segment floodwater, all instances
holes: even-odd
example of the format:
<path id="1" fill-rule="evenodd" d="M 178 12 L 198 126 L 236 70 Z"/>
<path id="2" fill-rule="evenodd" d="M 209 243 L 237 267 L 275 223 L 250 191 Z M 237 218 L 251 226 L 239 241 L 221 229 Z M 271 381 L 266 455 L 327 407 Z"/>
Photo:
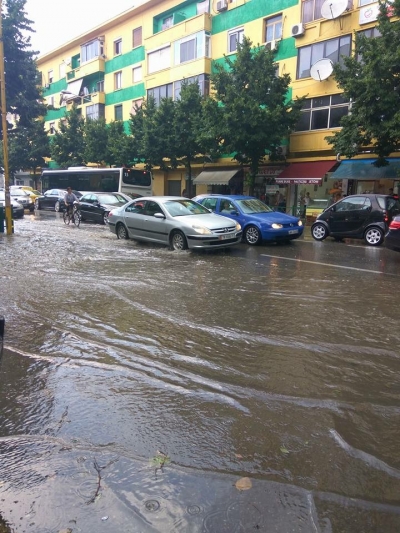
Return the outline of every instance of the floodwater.
<path id="1" fill-rule="evenodd" d="M 176 532 L 235 533 L 249 532 L 394 533 L 400 531 L 400 370 L 398 289 L 400 281 L 400 254 L 355 243 L 315 242 L 307 236 L 289 245 L 239 246 L 229 251 L 210 253 L 173 252 L 161 247 L 119 240 L 104 226 L 89 224 L 66 228 L 59 215 L 40 212 L 15 221 L 15 235 L 0 236 L 1 284 L 0 313 L 6 316 L 6 335 L 0 373 L 0 516 L 18 533 Z"/>

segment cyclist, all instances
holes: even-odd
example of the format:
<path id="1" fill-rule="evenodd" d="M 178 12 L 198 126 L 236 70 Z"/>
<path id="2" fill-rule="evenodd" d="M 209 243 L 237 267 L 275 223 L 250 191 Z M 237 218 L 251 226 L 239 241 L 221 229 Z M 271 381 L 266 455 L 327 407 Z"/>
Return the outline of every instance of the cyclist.
<path id="1" fill-rule="evenodd" d="M 67 187 L 67 192 L 64 197 L 65 207 L 66 205 L 66 210 L 69 216 L 71 217 L 73 213 L 73 208 L 74 202 L 78 202 L 78 198 L 76 196 L 72 191 L 72 187 Z"/>

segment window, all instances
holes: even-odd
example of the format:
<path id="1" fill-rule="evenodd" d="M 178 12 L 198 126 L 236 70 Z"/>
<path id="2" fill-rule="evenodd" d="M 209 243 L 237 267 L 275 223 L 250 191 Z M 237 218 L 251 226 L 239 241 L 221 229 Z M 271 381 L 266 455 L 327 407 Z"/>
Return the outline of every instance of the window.
<path id="1" fill-rule="evenodd" d="M 205 0 L 201 2 L 198 2 L 196 8 L 197 15 L 204 13 L 209 13 L 209 0 Z"/>
<path id="2" fill-rule="evenodd" d="M 142 81 L 142 66 L 132 67 L 132 83 L 137 83 L 141 81 Z"/>
<path id="3" fill-rule="evenodd" d="M 164 19 L 163 18 L 162 26 L 162 30 L 165 30 L 173 26 L 173 17 L 172 15 L 168 17 Z"/>
<path id="4" fill-rule="evenodd" d="M 96 86 L 96 90 L 99 92 L 104 92 L 104 80 L 101 80 L 97 82 Z"/>
<path id="5" fill-rule="evenodd" d="M 54 74 L 53 70 L 49 70 L 48 73 L 48 84 L 51 84 L 54 80 Z"/>
<path id="6" fill-rule="evenodd" d="M 210 35 L 204 32 L 199 32 L 197 33 L 178 40 L 174 43 L 174 63 L 176 65 L 202 57 L 210 57 Z"/>
<path id="7" fill-rule="evenodd" d="M 350 56 L 351 50 L 351 36 L 347 35 L 342 37 L 321 42 L 311 45 L 299 48 L 298 59 L 298 64 L 297 79 L 310 77 L 310 70 L 312 65 L 317 61 L 323 58 L 328 58 L 334 63 L 342 63 L 341 56 Z"/>
<path id="8" fill-rule="evenodd" d="M 302 3 L 302 22 L 305 23 L 321 18 L 322 18 L 321 11 L 321 7 L 325 0 L 304 0 Z"/>
<path id="9" fill-rule="evenodd" d="M 122 121 L 123 119 L 123 107 L 121 103 L 120 105 L 116 105 L 114 108 L 114 119 L 117 121 Z"/>
<path id="10" fill-rule="evenodd" d="M 142 27 L 137 27 L 139 28 L 135 28 L 132 33 L 132 47 L 134 48 L 142 45 Z"/>
<path id="11" fill-rule="evenodd" d="M 131 114 L 134 115 L 137 113 L 137 109 L 142 107 L 143 102 L 143 98 L 141 98 L 132 101 Z"/>
<path id="12" fill-rule="evenodd" d="M 242 43 L 244 35 L 244 31 L 242 27 L 239 29 L 233 30 L 228 33 L 228 52 L 234 52 L 238 49 L 237 48 L 238 43 Z"/>
<path id="13" fill-rule="evenodd" d="M 121 71 L 114 73 L 114 90 L 117 90 L 122 88 L 122 71 Z"/>
<path id="14" fill-rule="evenodd" d="M 154 98 L 157 106 L 158 106 L 163 98 L 172 98 L 173 96 L 173 84 L 172 83 L 164 85 L 151 89 L 147 90 L 147 94 L 148 98 L 150 96 Z"/>
<path id="15" fill-rule="evenodd" d="M 361 197 L 354 197 L 350 198 L 346 198 L 339 203 L 335 207 L 335 212 L 348 211 L 352 211 L 369 209 L 371 206 L 371 202 L 369 198 Z"/>
<path id="16" fill-rule="evenodd" d="M 359 35 L 364 36 L 367 38 L 376 38 L 381 36 L 381 34 L 378 28 L 374 27 L 369 29 L 358 32 L 357 31 L 357 36 Z M 357 61 L 361 63 L 363 61 L 362 58 L 362 54 L 357 54 Z"/>
<path id="17" fill-rule="evenodd" d="M 270 42 L 274 40 L 281 39 L 282 37 L 282 15 L 270 18 L 265 21 L 265 42 Z"/>
<path id="18" fill-rule="evenodd" d="M 103 104 L 95 104 L 91 105 L 86 106 L 86 119 L 98 120 L 98 119 L 106 117 L 105 116 L 105 105 Z"/>
<path id="19" fill-rule="evenodd" d="M 86 62 L 98 57 L 104 54 L 104 43 L 96 39 L 85 44 L 81 46 L 81 63 Z"/>
<path id="20" fill-rule="evenodd" d="M 49 126 L 49 132 L 50 134 L 54 134 L 56 132 L 55 127 L 55 122 L 51 122 Z"/>
<path id="21" fill-rule="evenodd" d="M 166 68 L 170 67 L 171 46 L 166 47 L 162 48 L 149 53 L 148 54 L 148 73 L 150 74 Z"/>
<path id="22" fill-rule="evenodd" d="M 328 129 L 340 127 L 340 120 L 343 116 L 348 114 L 349 106 L 349 102 L 343 99 L 343 95 L 337 94 L 336 95 L 324 96 L 314 98 L 306 99 L 303 104 L 301 116 L 297 125 L 296 126 L 295 131 L 307 131 L 323 129 Z"/>
<path id="23" fill-rule="evenodd" d="M 66 65 L 63 61 L 59 66 L 59 79 L 63 79 L 66 75 Z"/>
<path id="24" fill-rule="evenodd" d="M 203 74 L 197 76 L 189 77 L 185 79 L 186 82 L 191 83 L 197 81 L 199 85 L 201 95 L 205 96 L 209 95 L 209 75 Z M 179 97 L 183 80 L 174 82 L 174 98 L 176 101 Z"/>
<path id="25" fill-rule="evenodd" d="M 359 5 L 360 7 L 371 4 L 371 3 L 375 3 L 377 1 L 375 0 L 359 0 Z"/>
<path id="26" fill-rule="evenodd" d="M 54 101 L 54 96 L 50 96 L 49 101 L 49 105 L 53 107 L 54 107 L 55 99 Z"/>
<path id="27" fill-rule="evenodd" d="M 114 41 L 114 56 L 119 55 L 121 55 L 122 51 L 122 39 L 117 39 L 119 40 Z"/>

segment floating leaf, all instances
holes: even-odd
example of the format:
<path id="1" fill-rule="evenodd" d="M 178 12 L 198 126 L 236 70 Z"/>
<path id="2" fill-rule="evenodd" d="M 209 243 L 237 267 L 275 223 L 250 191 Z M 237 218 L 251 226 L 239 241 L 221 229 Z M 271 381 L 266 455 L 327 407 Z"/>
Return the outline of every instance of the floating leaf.
<path id="1" fill-rule="evenodd" d="M 235 485 L 237 489 L 241 491 L 246 490 L 250 490 L 248 489 L 252 488 L 252 483 L 251 479 L 247 477 L 243 477 L 237 481 Z"/>
<path id="2" fill-rule="evenodd" d="M 288 454 L 290 453 L 288 449 L 285 447 L 283 445 L 280 449 L 280 451 L 284 454 Z"/>

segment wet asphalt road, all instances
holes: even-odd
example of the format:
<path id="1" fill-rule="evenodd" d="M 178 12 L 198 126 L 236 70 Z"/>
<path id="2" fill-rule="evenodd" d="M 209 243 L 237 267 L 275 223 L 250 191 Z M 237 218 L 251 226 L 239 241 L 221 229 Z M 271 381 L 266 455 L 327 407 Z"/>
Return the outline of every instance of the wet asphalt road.
<path id="1" fill-rule="evenodd" d="M 0 236 L 1 284 L 0 313 L 6 316 L 6 339 L 0 374 L 0 514 L 17 532 L 179 532 L 238 533 L 254 531 L 299 532 L 396 532 L 400 530 L 400 469 L 399 436 L 400 378 L 397 292 L 400 280 L 400 254 L 354 241 L 317 243 L 308 235 L 288 245 L 241 246 L 216 253 L 172 252 L 162 247 L 117 240 L 105 226 L 90 224 L 66 228 L 59 214 L 40 212 L 16 221 L 14 236 Z"/>

